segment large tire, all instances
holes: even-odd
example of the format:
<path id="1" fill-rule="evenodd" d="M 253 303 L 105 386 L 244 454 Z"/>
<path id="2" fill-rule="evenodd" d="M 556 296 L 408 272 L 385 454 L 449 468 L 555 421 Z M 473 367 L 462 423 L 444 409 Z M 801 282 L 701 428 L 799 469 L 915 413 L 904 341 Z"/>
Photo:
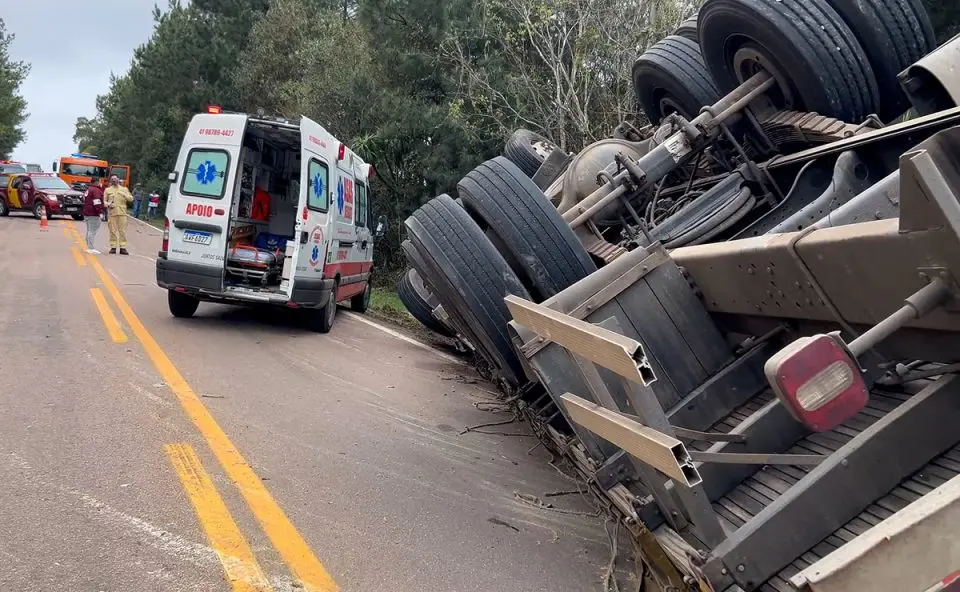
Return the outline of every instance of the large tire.
<path id="1" fill-rule="evenodd" d="M 721 97 L 705 65 L 698 43 L 682 36 L 671 35 L 656 43 L 637 59 L 633 67 L 632 76 L 637 99 L 652 123 L 657 124 L 670 113 L 677 112 L 689 120 L 697 116 L 701 107 L 714 104 Z"/>
<path id="2" fill-rule="evenodd" d="M 901 115 L 911 106 L 897 79 L 898 74 L 935 48 L 934 42 L 928 35 L 928 31 L 932 36 L 932 28 L 927 13 L 918 0 L 827 0 L 853 32 L 865 51 L 877 80 L 881 98 L 879 115 L 886 122 Z"/>
<path id="3" fill-rule="evenodd" d="M 453 333 L 432 314 L 432 308 L 427 301 L 416 288 L 414 284 L 423 282 L 416 269 L 409 269 L 401 278 L 397 285 L 397 295 L 408 311 L 418 322 L 437 334 L 453 338 Z"/>
<path id="4" fill-rule="evenodd" d="M 827 0 L 707 0 L 698 13 L 699 41 L 706 66 L 721 92 L 731 91 L 760 68 L 769 71 L 778 81 L 779 93 L 769 93 L 783 108 L 811 111 L 848 122 L 858 123 L 877 110 L 879 94 L 873 71 L 862 47 Z"/>
<path id="5" fill-rule="evenodd" d="M 673 33 L 675 35 L 686 38 L 696 43 L 699 43 L 698 30 L 697 23 L 698 17 L 695 13 L 693 16 L 689 17 L 681 22 Z"/>
<path id="6" fill-rule="evenodd" d="M 527 177 L 532 178 L 552 151 L 560 148 L 542 135 L 525 129 L 517 129 L 506 143 L 502 154 L 519 167 Z"/>
<path id="7" fill-rule="evenodd" d="M 458 327 L 466 330 L 465 336 L 500 374 L 509 385 L 516 386 L 523 380 L 524 372 L 511 343 L 507 327 L 512 318 L 503 298 L 510 293 L 529 300 L 530 295 L 502 257 L 463 208 L 459 207 L 448 195 L 441 195 L 421 207 L 408 218 L 405 223 L 411 242 L 423 257 L 429 269 L 425 272 L 436 289 L 435 294 Z"/>
<path id="8" fill-rule="evenodd" d="M 596 266 L 572 230 L 535 184 L 510 161 L 500 156 L 481 164 L 458 183 L 458 190 L 467 210 L 486 225 L 492 240 L 538 303 L 552 296 L 595 271 Z"/>

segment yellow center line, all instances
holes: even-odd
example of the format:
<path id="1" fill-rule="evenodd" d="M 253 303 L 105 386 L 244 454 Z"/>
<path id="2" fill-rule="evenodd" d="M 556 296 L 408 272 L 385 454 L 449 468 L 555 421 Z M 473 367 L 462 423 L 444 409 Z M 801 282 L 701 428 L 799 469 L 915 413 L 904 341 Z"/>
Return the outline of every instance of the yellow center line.
<path id="1" fill-rule="evenodd" d="M 226 473 L 236 485 L 274 547 L 308 592 L 337 592 L 339 588 L 306 542 L 269 492 L 260 478 L 253 470 L 134 312 L 110 277 L 95 257 L 88 255 L 89 262 L 164 381 L 179 400 L 185 412 L 203 436 Z"/>
<path id="2" fill-rule="evenodd" d="M 107 330 L 114 343 L 126 343 L 128 338 L 108 304 L 102 292 L 99 288 L 94 287 L 89 290 Z"/>
<path id="3" fill-rule="evenodd" d="M 164 449 L 187 494 L 210 544 L 217 553 L 234 592 L 273 592 L 247 541 L 241 532 L 194 450 L 188 443 L 165 445 Z"/>
<path id="4" fill-rule="evenodd" d="M 82 267 L 86 266 L 86 262 L 83 257 L 80 250 L 77 246 L 71 246 L 70 249 L 74 259 L 78 266 Z"/>

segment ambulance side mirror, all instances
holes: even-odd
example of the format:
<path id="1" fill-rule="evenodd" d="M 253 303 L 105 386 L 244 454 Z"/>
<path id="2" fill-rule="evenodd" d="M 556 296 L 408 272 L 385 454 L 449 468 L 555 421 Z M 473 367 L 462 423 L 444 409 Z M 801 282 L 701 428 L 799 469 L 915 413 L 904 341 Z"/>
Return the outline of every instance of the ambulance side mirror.
<path id="1" fill-rule="evenodd" d="M 170 183 L 176 183 L 178 179 L 178 173 L 175 171 L 172 172 L 168 174 L 168 179 Z"/>
<path id="2" fill-rule="evenodd" d="M 375 231 L 375 236 L 379 238 L 386 232 L 387 228 L 387 222 L 386 217 L 381 215 L 378 219 L 377 224 Z"/>
<path id="3" fill-rule="evenodd" d="M 53 172 L 57 172 L 58 163 L 55 160 L 52 164 L 52 170 Z"/>

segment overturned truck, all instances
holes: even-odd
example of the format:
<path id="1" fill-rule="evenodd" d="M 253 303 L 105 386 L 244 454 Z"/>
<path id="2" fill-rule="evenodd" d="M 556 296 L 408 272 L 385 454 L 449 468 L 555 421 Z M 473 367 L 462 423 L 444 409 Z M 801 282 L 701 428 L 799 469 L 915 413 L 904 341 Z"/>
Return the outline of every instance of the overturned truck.
<path id="1" fill-rule="evenodd" d="M 955 534 L 960 518 L 960 338 L 960 76 L 960 38 L 935 49 L 929 20 L 918 0 L 706 0 L 698 15 L 640 57 L 633 71 L 638 101 L 653 125 L 640 129 L 623 123 L 612 137 L 571 156 L 530 131 L 516 134 L 502 156 L 478 166 L 458 184 L 458 199 L 439 195 L 408 218 L 405 252 L 421 283 L 419 313 L 472 346 L 520 405 L 541 438 L 571 461 L 636 540 L 645 583 L 661 590 L 944 590 L 960 563 Z"/>

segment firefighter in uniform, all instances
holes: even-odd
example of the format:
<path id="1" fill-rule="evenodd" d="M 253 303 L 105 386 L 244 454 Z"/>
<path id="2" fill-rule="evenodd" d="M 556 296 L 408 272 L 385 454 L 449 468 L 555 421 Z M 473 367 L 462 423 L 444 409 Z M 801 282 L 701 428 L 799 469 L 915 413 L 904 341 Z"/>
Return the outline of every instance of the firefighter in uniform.
<path id="1" fill-rule="evenodd" d="M 116 254 L 119 247 L 119 254 L 128 255 L 126 237 L 127 213 L 128 204 L 133 203 L 133 197 L 127 188 L 120 185 L 118 176 L 114 175 L 110 178 L 109 185 L 104 194 L 104 201 L 108 211 L 107 223 L 110 236 L 110 254 Z"/>

